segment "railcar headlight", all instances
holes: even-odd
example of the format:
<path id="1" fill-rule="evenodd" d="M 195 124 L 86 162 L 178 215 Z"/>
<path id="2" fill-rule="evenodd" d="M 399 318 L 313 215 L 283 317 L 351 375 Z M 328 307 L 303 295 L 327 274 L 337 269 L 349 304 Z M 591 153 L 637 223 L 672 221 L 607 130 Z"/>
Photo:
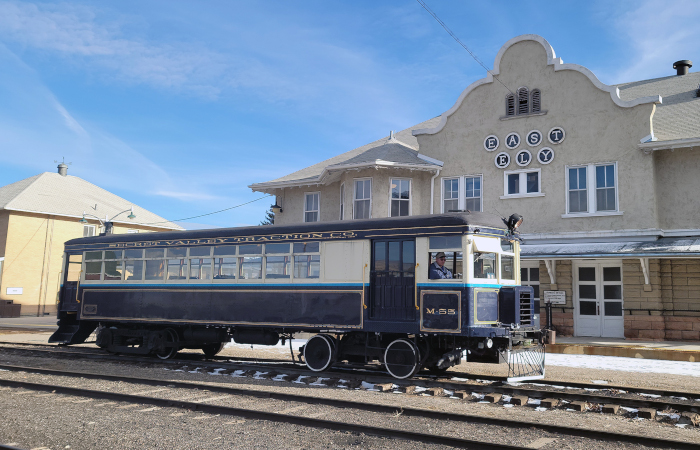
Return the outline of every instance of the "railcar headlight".
<path id="1" fill-rule="evenodd" d="M 506 223 L 509 229 L 513 232 L 521 225 L 523 221 L 523 217 L 521 215 L 517 214 L 512 214 L 508 219 Z"/>
<path id="2" fill-rule="evenodd" d="M 493 347 L 493 342 L 489 337 L 486 341 L 486 347 L 489 348 L 489 349 Z"/>

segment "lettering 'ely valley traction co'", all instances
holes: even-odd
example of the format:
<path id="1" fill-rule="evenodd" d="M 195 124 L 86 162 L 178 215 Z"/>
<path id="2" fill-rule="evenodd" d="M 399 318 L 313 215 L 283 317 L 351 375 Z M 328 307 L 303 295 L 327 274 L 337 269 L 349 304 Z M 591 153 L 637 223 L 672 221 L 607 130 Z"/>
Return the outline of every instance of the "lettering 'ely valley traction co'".
<path id="1" fill-rule="evenodd" d="M 296 233 L 275 235 L 259 236 L 241 236 L 221 238 L 188 239 L 178 240 L 147 241 L 135 242 L 109 243 L 108 248 L 148 247 L 203 245 L 237 244 L 240 243 L 258 243 L 288 241 L 311 240 L 344 239 L 351 239 L 357 237 L 356 233 L 352 232 L 323 232 L 319 233 Z"/>

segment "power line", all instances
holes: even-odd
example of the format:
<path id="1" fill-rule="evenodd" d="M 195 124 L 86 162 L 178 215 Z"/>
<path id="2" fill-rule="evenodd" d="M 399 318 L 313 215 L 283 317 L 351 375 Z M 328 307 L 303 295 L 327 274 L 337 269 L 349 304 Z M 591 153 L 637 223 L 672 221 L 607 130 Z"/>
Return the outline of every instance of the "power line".
<path id="1" fill-rule="evenodd" d="M 219 213 L 240 207 L 272 196 L 273 195 L 269 194 L 264 196 L 241 204 L 220 210 L 204 214 L 176 220 L 169 220 L 158 222 L 145 223 L 141 223 L 141 225 L 151 225 L 172 222 L 176 222 L 188 220 L 192 219 L 211 215 Z"/>
<path id="2" fill-rule="evenodd" d="M 447 33 L 458 43 L 471 55 L 474 60 L 478 63 L 495 79 L 508 90 L 511 94 L 515 95 L 513 91 L 508 88 L 498 77 L 494 75 L 488 67 L 464 44 L 447 26 L 425 3 L 423 0 L 415 0 L 447 31 Z"/>

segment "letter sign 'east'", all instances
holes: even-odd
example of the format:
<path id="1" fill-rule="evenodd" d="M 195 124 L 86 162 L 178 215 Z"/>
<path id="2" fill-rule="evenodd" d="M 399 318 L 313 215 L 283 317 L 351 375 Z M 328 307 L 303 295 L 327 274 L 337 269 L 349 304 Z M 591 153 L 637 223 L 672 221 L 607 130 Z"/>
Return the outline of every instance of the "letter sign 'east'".
<path id="1" fill-rule="evenodd" d="M 506 136 L 506 144 L 505 142 L 506 147 L 512 150 L 518 147 L 520 143 L 520 137 L 518 133 L 514 132 L 512 132 Z"/>
<path id="2" fill-rule="evenodd" d="M 494 151 L 498 148 L 499 144 L 499 140 L 497 136 L 493 135 L 488 135 L 484 141 L 484 148 L 488 151 Z"/>
<path id="3" fill-rule="evenodd" d="M 553 144 L 558 144 L 562 142 L 564 140 L 565 136 L 565 131 L 560 127 L 554 127 L 549 131 L 548 136 L 548 140 Z"/>
<path id="4" fill-rule="evenodd" d="M 539 145 L 541 142 L 543 137 L 541 132 L 537 130 L 533 130 L 528 133 L 528 134 L 526 138 L 528 145 L 533 147 Z"/>

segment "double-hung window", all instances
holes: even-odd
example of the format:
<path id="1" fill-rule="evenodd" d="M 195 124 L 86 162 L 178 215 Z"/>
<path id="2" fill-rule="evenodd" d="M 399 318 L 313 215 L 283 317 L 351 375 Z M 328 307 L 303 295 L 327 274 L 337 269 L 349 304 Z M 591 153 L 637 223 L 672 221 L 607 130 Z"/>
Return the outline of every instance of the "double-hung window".
<path id="1" fill-rule="evenodd" d="M 566 168 L 567 204 L 567 212 L 562 217 L 578 217 L 588 215 L 611 215 L 621 214 L 618 209 L 617 188 L 617 163 L 603 163 L 601 164 L 589 164 L 581 166 L 570 166 Z"/>
<path id="2" fill-rule="evenodd" d="M 525 197 L 541 196 L 545 195 L 541 191 L 541 176 L 540 169 L 534 170 L 531 169 L 527 170 L 521 170 L 504 172 L 504 195 L 500 198 Z"/>
<path id="3" fill-rule="evenodd" d="M 371 178 L 359 179 L 354 180 L 354 193 L 353 216 L 354 219 L 367 219 L 371 217 Z"/>
<path id="4" fill-rule="evenodd" d="M 314 193 L 306 193 L 305 196 L 304 219 L 304 222 L 315 222 L 319 221 L 319 203 L 320 193 L 316 192 Z"/>
<path id="5" fill-rule="evenodd" d="M 482 175 L 467 175 L 467 176 L 452 178 L 444 178 L 442 181 L 442 212 L 445 213 L 452 211 L 463 211 L 465 210 L 482 212 L 482 198 L 483 194 L 482 183 Z"/>
<path id="6" fill-rule="evenodd" d="M 410 196 L 411 190 L 411 180 L 407 179 L 391 179 L 390 192 L 390 217 L 405 216 L 410 216 L 410 204 L 411 200 Z"/>

